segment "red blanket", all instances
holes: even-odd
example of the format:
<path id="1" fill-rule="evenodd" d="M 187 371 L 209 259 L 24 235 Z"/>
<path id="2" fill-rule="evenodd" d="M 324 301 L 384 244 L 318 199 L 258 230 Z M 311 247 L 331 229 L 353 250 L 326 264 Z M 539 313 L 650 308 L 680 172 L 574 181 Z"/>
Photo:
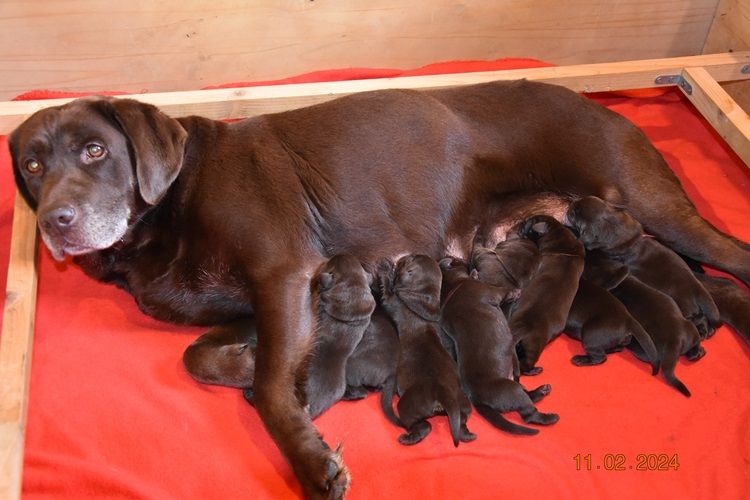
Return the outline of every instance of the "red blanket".
<path id="1" fill-rule="evenodd" d="M 479 438 L 454 450 L 445 418 L 434 418 L 432 434 L 416 447 L 403 447 L 396 442 L 400 431 L 385 421 L 374 395 L 361 402 L 341 402 L 316 421 L 329 444 L 344 443 L 344 456 L 353 476 L 351 498 L 512 498 L 523 496 L 565 498 L 739 498 L 746 494 L 750 478 L 750 348 L 725 326 L 705 344 L 707 356 L 695 364 L 681 360 L 676 371 L 694 395 L 685 399 L 628 352 L 613 354 L 602 366 L 579 368 L 572 365 L 568 358 L 583 351 L 578 343 L 566 338 L 555 339 L 542 356 L 543 375 L 525 379 L 526 385 L 551 383 L 553 393 L 538 405 L 541 411 L 560 413 L 560 422 L 530 438 L 500 433 L 474 414 L 468 424 Z M 171 326 L 145 317 L 126 293 L 88 279 L 73 264 L 56 264 L 44 248 L 42 252 L 23 489 L 26 498 L 156 498 L 160 499 L 293 498 L 301 493 L 291 471 L 265 431 L 256 411 L 245 403 L 239 391 L 199 385 L 188 376 L 181 364 L 181 352 L 203 330 Z M 672 166 L 702 214 L 722 230 L 750 242 L 750 176 L 746 168 L 678 91 L 657 91 L 649 98 L 599 95 L 592 98 L 629 118 L 643 129 Z M 331 80 L 535 66 L 540 64 L 529 60 L 438 64 L 410 72 L 391 70 L 349 70 L 314 73 L 291 81 Z M 5 139 L 0 140 L 0 282 L 5 283 L 14 188 Z"/>

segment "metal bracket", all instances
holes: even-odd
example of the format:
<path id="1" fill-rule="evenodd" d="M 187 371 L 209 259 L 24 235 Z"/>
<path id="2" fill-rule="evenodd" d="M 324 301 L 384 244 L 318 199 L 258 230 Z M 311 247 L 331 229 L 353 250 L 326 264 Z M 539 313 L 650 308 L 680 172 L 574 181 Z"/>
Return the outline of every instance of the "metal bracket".
<path id="1" fill-rule="evenodd" d="M 655 83 L 659 85 L 678 85 L 686 94 L 691 95 L 693 90 L 691 85 L 680 75 L 663 75 L 655 78 Z"/>

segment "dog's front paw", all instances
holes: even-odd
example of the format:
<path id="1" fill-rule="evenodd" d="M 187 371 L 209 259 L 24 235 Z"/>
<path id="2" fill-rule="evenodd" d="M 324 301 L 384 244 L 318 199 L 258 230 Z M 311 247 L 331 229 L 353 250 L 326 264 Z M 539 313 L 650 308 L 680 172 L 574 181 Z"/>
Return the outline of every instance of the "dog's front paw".
<path id="1" fill-rule="evenodd" d="M 351 483 L 351 478 L 348 469 L 343 462 L 341 445 L 335 452 L 329 451 L 327 455 L 323 460 L 321 473 L 317 474 L 317 478 L 311 481 L 302 481 L 305 497 L 312 500 L 338 500 L 343 499 Z"/>

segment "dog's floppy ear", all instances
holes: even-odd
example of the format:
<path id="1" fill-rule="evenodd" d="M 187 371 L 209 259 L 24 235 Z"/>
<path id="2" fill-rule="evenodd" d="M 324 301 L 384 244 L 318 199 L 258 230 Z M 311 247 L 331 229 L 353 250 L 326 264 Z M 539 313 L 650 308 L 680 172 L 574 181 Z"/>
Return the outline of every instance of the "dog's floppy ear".
<path id="1" fill-rule="evenodd" d="M 18 190 L 29 206 L 32 210 L 36 211 L 38 203 L 32 196 L 20 171 L 21 166 L 18 163 L 18 132 L 16 129 L 8 138 L 8 143 L 11 155 L 13 173 Z"/>
<path id="2" fill-rule="evenodd" d="M 157 107 L 131 99 L 110 99 L 109 102 L 114 110 L 115 117 L 129 140 L 135 157 L 137 179 L 142 198 L 150 205 L 156 205 L 178 175 L 183 163 L 185 142 L 188 134 L 179 122 L 160 111 Z"/>
<path id="3" fill-rule="evenodd" d="M 411 311 L 427 321 L 436 322 L 440 320 L 440 310 L 439 297 L 429 294 L 404 290 L 397 290 L 396 294 L 404 305 Z"/>

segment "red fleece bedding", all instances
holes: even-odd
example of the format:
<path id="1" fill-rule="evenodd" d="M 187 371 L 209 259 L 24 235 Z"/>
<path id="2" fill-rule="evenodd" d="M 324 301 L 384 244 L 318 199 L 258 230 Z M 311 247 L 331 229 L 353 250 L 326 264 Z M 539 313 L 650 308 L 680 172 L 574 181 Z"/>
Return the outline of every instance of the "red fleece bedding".
<path id="1" fill-rule="evenodd" d="M 554 341 L 541 356 L 542 375 L 523 380 L 527 387 L 550 382 L 553 393 L 538 405 L 541 411 L 560 413 L 560 422 L 531 437 L 512 436 L 498 431 L 474 414 L 468 423 L 479 439 L 453 449 L 446 418 L 433 418 L 433 433 L 417 446 L 404 448 L 396 440 L 401 431 L 384 420 L 375 394 L 361 402 L 341 402 L 316 421 L 329 444 L 344 443 L 344 457 L 353 477 L 350 498 L 515 498 L 521 496 L 567 498 L 738 498 L 746 496 L 750 478 L 750 350 L 735 333 L 723 326 L 705 345 L 707 356 L 696 363 L 681 361 L 676 371 L 694 395 L 685 399 L 628 352 L 613 354 L 602 366 L 577 368 L 568 359 L 581 351 L 579 344 L 563 336 Z M 23 487 L 26 498 L 156 498 L 160 499 L 293 498 L 301 493 L 292 473 L 264 429 L 258 415 L 237 390 L 199 385 L 188 376 L 181 364 L 181 352 L 203 330 L 172 326 L 146 318 L 126 293 L 88 279 L 70 263 L 57 264 L 42 250 Z M 679 92 L 659 91 L 647 98 L 597 94 L 594 99 L 638 124 L 664 155 L 702 214 L 720 229 L 750 242 L 750 173 Z M 391 70 L 350 70 L 321 72 L 290 80 L 294 82 L 540 66 L 526 59 L 489 62 L 461 62 L 435 65 L 410 72 Z M 14 190 L 7 149 L 3 138 L 0 147 L 0 282 L 5 283 Z M 659 453 L 669 470 L 637 470 L 639 465 L 659 467 Z"/>

